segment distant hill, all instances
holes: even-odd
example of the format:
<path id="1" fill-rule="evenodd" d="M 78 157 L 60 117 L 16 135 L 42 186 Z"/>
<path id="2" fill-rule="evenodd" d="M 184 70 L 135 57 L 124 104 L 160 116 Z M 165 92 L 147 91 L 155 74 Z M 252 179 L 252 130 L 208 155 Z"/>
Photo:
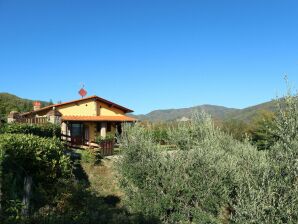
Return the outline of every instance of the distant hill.
<path id="1" fill-rule="evenodd" d="M 10 112 L 13 111 L 24 112 L 33 110 L 33 104 L 34 100 L 24 99 L 8 93 L 0 93 L 0 118 L 5 119 Z M 50 105 L 50 103 L 49 102 L 41 101 L 42 106 Z"/>
<path id="2" fill-rule="evenodd" d="M 235 113 L 232 113 L 229 118 L 229 119 L 233 119 L 240 120 L 247 122 L 251 121 L 260 111 L 269 111 L 273 112 L 276 111 L 277 108 L 276 103 L 275 101 L 270 101 L 265 103 L 264 103 L 249 107 L 239 110 Z"/>
<path id="3" fill-rule="evenodd" d="M 192 114 L 196 111 L 204 111 L 208 113 L 213 117 L 217 119 L 223 120 L 231 116 L 229 115 L 238 111 L 238 109 L 231 108 L 227 108 L 222 106 L 208 105 L 201 105 L 203 106 L 199 106 L 188 108 L 177 109 L 157 110 L 153 111 L 145 115 L 141 115 L 135 116 L 140 120 L 146 120 L 154 122 L 163 121 L 171 121 L 183 118 L 183 117 L 190 118 Z"/>
<path id="4" fill-rule="evenodd" d="M 135 115 L 136 118 L 140 120 L 145 120 L 153 122 L 157 122 L 170 121 L 178 120 L 182 118 L 190 118 L 192 114 L 196 111 L 204 111 L 210 114 L 214 120 L 224 120 L 235 119 L 243 121 L 248 122 L 254 117 L 261 111 L 266 110 L 271 111 L 275 111 L 276 106 L 274 101 L 264 103 L 243 109 L 227 108 L 227 107 L 211 105 L 203 105 L 194 107 L 178 109 L 156 110 L 149 113 L 145 115 Z"/>

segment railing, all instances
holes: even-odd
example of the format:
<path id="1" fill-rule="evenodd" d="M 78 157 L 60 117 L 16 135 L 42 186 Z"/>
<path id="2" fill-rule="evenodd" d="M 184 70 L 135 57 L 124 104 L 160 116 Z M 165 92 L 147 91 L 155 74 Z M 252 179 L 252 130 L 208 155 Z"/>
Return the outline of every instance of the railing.
<path id="1" fill-rule="evenodd" d="M 37 124 L 44 124 L 48 123 L 48 121 L 47 117 L 35 117 L 31 118 L 20 118 L 15 121 L 18 123 L 22 123 Z"/>
<path id="2" fill-rule="evenodd" d="M 100 143 L 101 153 L 102 156 L 110 156 L 114 154 L 114 144 L 115 144 L 114 140 L 105 140 Z"/>
<path id="3" fill-rule="evenodd" d="M 82 145 L 100 149 L 100 152 L 101 156 L 110 156 L 114 154 L 114 147 L 115 143 L 114 140 L 104 140 L 99 144 L 95 142 L 89 142 L 88 140 L 84 139 L 81 140 L 82 144 L 77 144 L 75 140 L 76 138 L 69 135 L 61 134 L 61 141 L 65 142 L 67 146 L 72 147 L 76 147 Z"/>
<path id="4" fill-rule="evenodd" d="M 72 146 L 72 143 L 71 136 L 63 134 L 59 135 L 61 136 L 60 139 L 61 141 L 65 142 L 68 146 Z"/>

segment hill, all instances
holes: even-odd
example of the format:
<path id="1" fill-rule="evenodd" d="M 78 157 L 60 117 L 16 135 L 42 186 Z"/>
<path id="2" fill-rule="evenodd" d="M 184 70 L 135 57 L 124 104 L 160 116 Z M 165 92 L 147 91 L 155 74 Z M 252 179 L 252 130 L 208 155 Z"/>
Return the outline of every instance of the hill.
<path id="1" fill-rule="evenodd" d="M 153 122 L 160 122 L 177 120 L 183 118 L 190 118 L 192 114 L 196 111 L 204 111 L 208 113 L 216 120 L 227 120 L 234 119 L 243 121 L 248 122 L 254 118 L 259 112 L 264 110 L 273 111 L 276 109 L 274 100 L 268 102 L 242 109 L 229 108 L 221 106 L 209 105 L 203 105 L 194 107 L 178 109 L 156 110 L 149 113 L 145 115 L 136 115 L 135 117 L 141 120 L 145 120 Z"/>
<path id="2" fill-rule="evenodd" d="M 0 118 L 5 119 L 10 112 L 13 111 L 23 112 L 32 110 L 33 108 L 33 104 L 34 100 L 24 99 L 8 93 L 0 93 Z M 40 101 L 42 105 L 43 106 L 50 105 L 50 102 Z"/>
<path id="3" fill-rule="evenodd" d="M 171 121 L 179 119 L 184 117 L 189 118 L 190 118 L 192 114 L 196 111 L 204 111 L 210 114 L 213 118 L 221 120 L 227 119 L 232 113 L 237 113 L 238 109 L 223 107 L 224 106 L 206 105 L 200 105 L 202 106 L 198 106 L 189 108 L 174 109 L 160 110 L 156 110 L 149 113 L 145 115 L 137 115 L 136 117 L 140 120 L 146 120 L 154 122 L 163 121 Z"/>

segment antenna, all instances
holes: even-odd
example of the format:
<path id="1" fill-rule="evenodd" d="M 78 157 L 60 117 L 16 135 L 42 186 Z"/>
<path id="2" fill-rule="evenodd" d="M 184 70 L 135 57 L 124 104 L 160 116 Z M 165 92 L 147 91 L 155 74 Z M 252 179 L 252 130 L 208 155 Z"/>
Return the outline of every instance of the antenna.
<path id="1" fill-rule="evenodd" d="M 80 92 L 78 92 L 81 97 L 83 98 L 87 95 L 87 91 L 83 88 L 85 87 L 84 83 L 81 83 L 82 87 L 79 91 Z"/>

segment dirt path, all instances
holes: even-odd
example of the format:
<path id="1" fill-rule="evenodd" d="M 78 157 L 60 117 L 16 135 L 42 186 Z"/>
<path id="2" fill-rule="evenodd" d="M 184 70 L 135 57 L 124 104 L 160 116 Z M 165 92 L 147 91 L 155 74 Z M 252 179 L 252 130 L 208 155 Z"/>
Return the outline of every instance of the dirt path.
<path id="1" fill-rule="evenodd" d="M 119 187 L 119 186 L 115 169 L 114 164 L 115 166 L 115 161 L 117 160 L 117 156 L 111 156 L 109 157 L 103 158 L 97 166 L 93 163 L 86 162 L 82 162 L 82 166 L 84 170 L 88 176 L 90 184 L 90 185 L 89 189 L 97 194 L 102 197 L 111 196 L 119 197 L 120 199 L 124 196 Z"/>

